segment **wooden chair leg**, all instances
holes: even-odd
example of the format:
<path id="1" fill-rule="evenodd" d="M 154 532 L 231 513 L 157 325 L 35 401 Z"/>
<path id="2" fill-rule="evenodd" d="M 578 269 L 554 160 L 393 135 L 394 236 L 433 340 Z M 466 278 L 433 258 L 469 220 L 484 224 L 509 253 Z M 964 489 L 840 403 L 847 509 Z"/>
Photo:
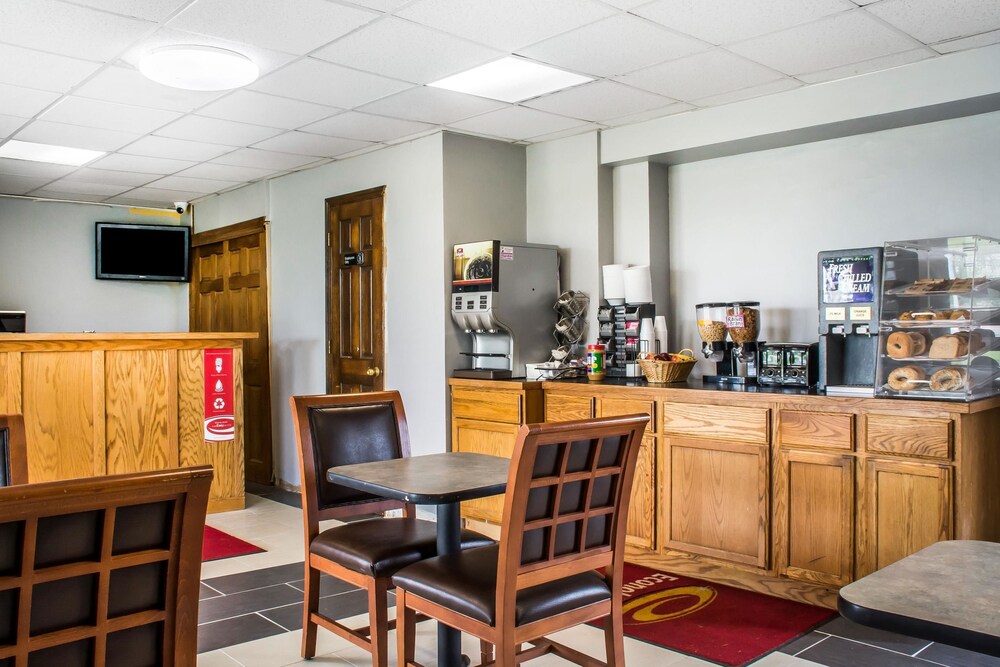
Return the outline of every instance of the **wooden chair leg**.
<path id="1" fill-rule="evenodd" d="M 623 627 L 623 622 L 620 610 L 616 613 L 614 611 L 605 618 L 604 625 L 607 663 L 607 667 L 624 667 L 625 663 L 624 654 Z"/>
<path id="2" fill-rule="evenodd" d="M 320 598 L 320 575 L 319 571 L 309 566 L 307 554 L 304 579 L 304 597 L 303 614 L 302 657 L 308 659 L 315 656 L 317 636 L 317 626 L 311 619 L 312 613 L 317 612 Z"/>
<path id="3" fill-rule="evenodd" d="M 398 663 L 399 667 L 407 667 L 414 661 L 415 655 L 416 612 L 406 606 L 406 590 L 396 589 L 396 626 Z"/>
<path id="4" fill-rule="evenodd" d="M 370 641 L 373 667 L 388 667 L 388 626 L 387 593 L 389 580 L 382 578 L 373 578 L 369 584 L 368 589 L 368 594 Z"/>
<path id="5" fill-rule="evenodd" d="M 498 641 L 494 648 L 495 650 L 495 667 L 515 667 L 516 663 L 516 657 L 519 645 L 514 642 L 512 636 L 508 636 L 501 632 L 498 637 Z"/>

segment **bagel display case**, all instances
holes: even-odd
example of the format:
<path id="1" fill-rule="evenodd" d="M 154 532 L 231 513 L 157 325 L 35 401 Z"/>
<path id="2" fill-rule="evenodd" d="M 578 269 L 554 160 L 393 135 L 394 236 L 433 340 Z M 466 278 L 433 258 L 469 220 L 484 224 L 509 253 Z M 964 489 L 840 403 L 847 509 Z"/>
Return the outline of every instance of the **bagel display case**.
<path id="1" fill-rule="evenodd" d="M 876 392 L 877 396 L 969 401 L 1000 394 L 1000 241 L 982 236 L 954 237 L 885 243 L 884 253 Z"/>

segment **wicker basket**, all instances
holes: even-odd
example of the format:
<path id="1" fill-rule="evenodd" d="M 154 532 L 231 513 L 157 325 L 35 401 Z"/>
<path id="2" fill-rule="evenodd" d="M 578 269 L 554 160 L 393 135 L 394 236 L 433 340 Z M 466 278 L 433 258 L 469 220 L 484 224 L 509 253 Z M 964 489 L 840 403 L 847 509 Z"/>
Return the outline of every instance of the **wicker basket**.
<path id="1" fill-rule="evenodd" d="M 686 348 L 675 354 L 685 358 L 681 361 L 662 361 L 651 359 L 638 359 L 638 363 L 646 378 L 647 382 L 656 384 L 678 382 L 685 381 L 696 363 L 692 350 Z"/>

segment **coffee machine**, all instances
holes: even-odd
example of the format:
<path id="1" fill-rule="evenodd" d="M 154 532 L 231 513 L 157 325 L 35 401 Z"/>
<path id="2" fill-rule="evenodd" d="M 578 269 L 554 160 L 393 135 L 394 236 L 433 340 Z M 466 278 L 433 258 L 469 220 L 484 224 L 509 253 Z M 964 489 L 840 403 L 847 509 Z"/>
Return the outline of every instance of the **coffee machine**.
<path id="1" fill-rule="evenodd" d="M 882 293 L 883 247 L 864 248 L 824 251 L 818 253 L 819 365 L 818 389 L 830 395 L 874 396 L 879 320 Z"/>
<path id="2" fill-rule="evenodd" d="M 716 363 L 716 374 L 703 376 L 703 382 L 739 384 L 755 384 L 757 379 L 760 321 L 760 302 L 752 301 L 734 302 L 710 302 L 696 305 L 698 328 L 702 341 L 702 352 L 706 358 Z"/>
<path id="3" fill-rule="evenodd" d="M 452 374 L 456 377 L 499 379 L 525 375 L 525 364 L 549 358 L 555 317 L 553 306 L 559 294 L 558 255 L 556 246 L 529 244 L 510 244 L 491 240 L 455 245 L 453 251 L 451 307 L 452 320 L 468 335 L 468 343 L 460 353 L 466 362 Z"/>

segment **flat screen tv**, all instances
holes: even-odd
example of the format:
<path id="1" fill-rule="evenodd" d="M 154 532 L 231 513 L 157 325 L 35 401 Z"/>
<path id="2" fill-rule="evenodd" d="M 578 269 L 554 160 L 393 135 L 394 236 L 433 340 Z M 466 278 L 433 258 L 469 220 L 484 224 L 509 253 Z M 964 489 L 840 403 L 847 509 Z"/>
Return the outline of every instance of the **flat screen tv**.
<path id="1" fill-rule="evenodd" d="M 191 227 L 187 226 L 128 224 L 122 223 L 96 222 L 96 279 L 116 280 L 189 282 L 190 278 L 189 263 Z"/>

